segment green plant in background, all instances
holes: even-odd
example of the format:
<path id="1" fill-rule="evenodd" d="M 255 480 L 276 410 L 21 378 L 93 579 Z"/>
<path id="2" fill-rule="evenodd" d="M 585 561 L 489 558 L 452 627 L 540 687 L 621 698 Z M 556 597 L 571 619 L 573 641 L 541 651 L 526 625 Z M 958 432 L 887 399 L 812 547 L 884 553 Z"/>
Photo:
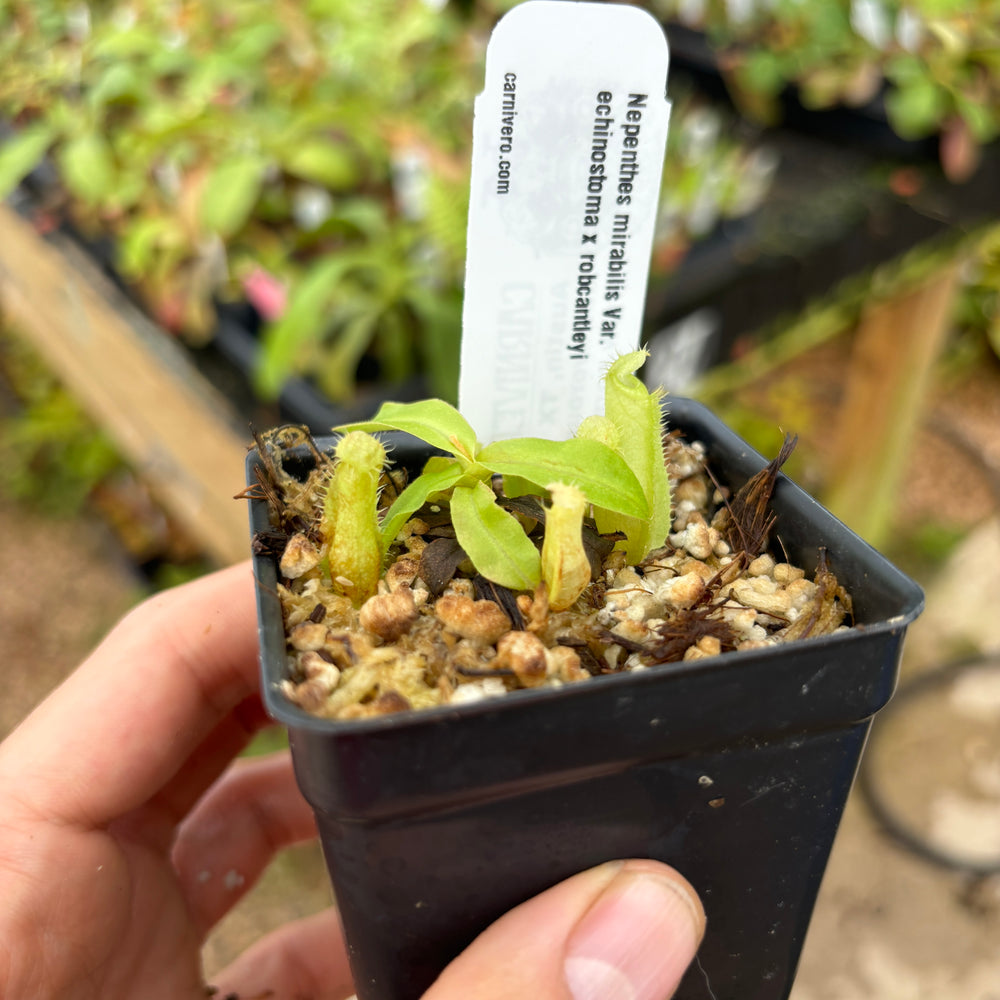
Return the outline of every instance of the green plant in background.
<path id="1" fill-rule="evenodd" d="M 704 30 L 719 53 L 719 60 L 735 98 L 744 110 L 757 117 L 774 121 L 779 93 L 790 84 L 797 85 L 804 105 L 821 109 L 839 103 L 863 105 L 877 95 L 887 82 L 886 107 L 891 125 L 905 139 L 942 134 L 942 165 L 959 180 L 974 167 L 978 146 L 1000 136 L 1000 3 L 996 0 L 775 0 L 764 3 L 754 0 L 653 0 L 652 7 L 659 15 Z"/>
<path id="2" fill-rule="evenodd" d="M 341 228 L 341 247 L 304 268 L 283 313 L 273 323 L 266 338 L 256 384 L 265 396 L 275 396 L 290 373 L 300 369 L 311 373 L 322 390 L 334 401 L 351 397 L 354 375 L 363 356 L 375 345 L 384 376 L 390 382 L 400 381 L 416 369 L 432 374 L 434 387 L 443 395 L 452 396 L 457 382 L 457 338 L 460 320 L 460 298 L 456 293 L 458 277 L 444 280 L 440 255 L 432 254 L 418 225 L 392 217 L 378 201 L 358 199 L 326 222 L 328 229 Z M 454 260 L 445 266 L 453 273 L 457 270 Z"/>
<path id="3" fill-rule="evenodd" d="M 160 506 L 110 440 L 34 352 L 22 332 L 0 324 L 0 494 L 49 518 L 71 518 L 96 513 L 118 541 L 117 552 L 138 567 L 154 592 L 196 578 L 213 569 L 211 562 Z"/>
<path id="4" fill-rule="evenodd" d="M 985 342 L 996 357 L 1000 360 L 1000 226 L 996 226 L 984 234 L 974 251 L 958 303 L 958 312 L 956 324 L 960 330 L 970 333 L 976 342 Z M 970 353 L 975 353 L 974 343 L 970 348 Z"/>
<path id="5" fill-rule="evenodd" d="M 590 570 L 580 540 L 585 507 L 592 506 L 600 531 L 623 533 L 626 556 L 636 563 L 664 543 L 670 524 L 670 490 L 663 455 L 661 393 L 649 393 L 633 372 L 644 362 L 646 352 L 636 351 L 613 362 L 606 378 L 605 415 L 585 422 L 588 435 L 561 441 L 519 437 L 480 447 L 473 429 L 453 406 L 435 399 L 409 404 L 385 403 L 370 421 L 337 428 L 347 433 L 337 445 L 337 460 L 327 494 L 335 508 L 325 519 L 325 546 L 355 546 L 344 565 L 355 567 L 355 577 L 376 581 L 385 555 L 405 522 L 428 502 L 448 504 L 457 541 L 479 573 L 496 584 L 516 590 L 530 590 L 545 581 L 554 609 L 569 607 L 590 581 Z M 381 465 L 384 451 L 369 435 L 384 431 L 403 431 L 448 454 L 429 458 L 423 472 L 393 501 L 380 522 L 378 539 L 362 526 L 376 523 L 376 505 L 372 475 Z M 495 475 L 503 478 L 505 496 L 549 497 L 550 503 L 541 553 L 529 538 L 521 521 L 499 503 L 490 483 Z M 342 585 L 357 604 L 375 591 L 373 581 L 356 593 L 356 579 Z M 344 506 L 351 507 L 350 520 L 363 528 L 340 540 Z"/>
<path id="6" fill-rule="evenodd" d="M 111 237 L 117 266 L 161 324 L 195 342 L 212 335 L 216 302 L 248 297 L 266 318 L 256 387 L 273 397 L 292 374 L 307 374 L 335 401 L 351 396 L 360 367 L 392 382 L 422 370 L 443 399 L 455 396 L 473 99 L 481 87 L 486 38 L 509 2 L 433 5 L 420 0 L 306 0 L 222 0 L 71 4 L 56 0 L 0 0 L 0 112 L 13 129 L 0 148 L 0 195 L 5 195 L 47 157 L 62 187 L 52 204 L 88 234 Z M 660 258 L 662 271 L 719 217 L 750 211 L 768 178 L 728 140 L 705 141 L 705 110 L 690 106 L 695 123 L 686 129 L 687 104 L 675 108 L 673 127 L 687 138 L 668 149 Z"/>
<path id="7" fill-rule="evenodd" d="M 690 91 L 672 84 L 673 111 L 668 135 L 661 196 L 658 209 L 653 264 L 654 270 L 668 271 L 691 242 L 706 237 L 722 221 L 747 216 L 759 207 L 769 192 L 779 161 L 777 152 L 760 139 L 757 128 Z"/>
<path id="8" fill-rule="evenodd" d="M 79 512 L 96 486 L 122 466 L 121 459 L 107 437 L 97 429 L 72 397 L 17 338 L 6 330 L 0 330 L 0 368 L 17 401 L 11 412 L 0 417 L 0 454 L 3 458 L 3 473 L 0 488 L 11 497 L 29 501 L 46 514 L 65 516 Z"/>
<path id="9" fill-rule="evenodd" d="M 1 0 L 0 109 L 16 130 L 0 150 L 0 194 L 6 194 L 48 154 L 69 197 L 69 212 L 84 231 L 114 237 L 119 270 L 134 283 L 159 321 L 197 341 L 214 326 L 214 300 L 237 297 L 264 275 L 270 316 L 285 312 L 284 325 L 267 335 L 259 384 L 272 395 L 292 372 L 318 369 L 325 390 L 336 400 L 350 395 L 359 356 L 366 351 L 391 378 L 455 350 L 459 313 L 453 296 L 437 293 L 460 284 L 461 258 L 453 233 L 464 228 L 462 169 L 478 63 L 476 38 L 456 12 L 436 11 L 420 0 L 355 4 L 342 0 L 272 3 L 261 0 L 210 0 L 204 3 L 67 4 L 53 0 Z M 398 164 L 422 160 L 430 188 L 404 198 L 393 181 Z M 444 196 L 435 183 L 440 177 L 451 181 Z M 325 264 L 339 255 L 346 262 L 332 269 Z"/>

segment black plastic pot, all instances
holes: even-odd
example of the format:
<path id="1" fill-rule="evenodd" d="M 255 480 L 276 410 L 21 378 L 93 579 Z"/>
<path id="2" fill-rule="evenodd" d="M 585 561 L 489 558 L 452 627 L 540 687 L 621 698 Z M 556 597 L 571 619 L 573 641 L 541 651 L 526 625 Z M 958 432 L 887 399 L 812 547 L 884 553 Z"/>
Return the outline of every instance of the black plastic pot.
<path id="1" fill-rule="evenodd" d="M 271 714 L 288 728 L 299 785 L 314 809 L 350 949 L 359 1000 L 410 1000 L 420 996 L 444 966 L 484 928 L 508 909 L 576 872 L 611 859 L 649 856 L 676 866 L 702 894 L 709 926 L 698 960 L 676 994 L 686 1000 L 780 1000 L 787 998 L 819 884 L 873 715 L 893 691 L 904 631 L 923 606 L 922 590 L 783 476 L 773 502 L 781 551 L 808 570 L 815 566 L 819 547 L 826 547 L 834 571 L 853 596 L 858 627 L 819 640 L 604 677 L 561 689 L 512 692 L 502 699 L 352 722 L 319 721 L 286 702 L 278 688 L 287 667 L 274 560 L 257 556 L 263 691 Z M 671 400 L 669 423 L 706 444 L 715 475 L 735 488 L 766 462 L 696 402 Z M 252 529 L 268 527 L 264 503 L 253 503 Z M 394 456 L 405 463 L 414 453 L 398 446 Z"/>

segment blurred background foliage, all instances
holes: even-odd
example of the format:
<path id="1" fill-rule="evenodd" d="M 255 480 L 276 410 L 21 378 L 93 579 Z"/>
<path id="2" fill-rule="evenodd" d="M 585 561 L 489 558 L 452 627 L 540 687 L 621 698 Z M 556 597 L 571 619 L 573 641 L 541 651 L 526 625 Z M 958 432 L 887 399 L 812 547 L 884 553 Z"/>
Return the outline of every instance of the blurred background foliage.
<path id="1" fill-rule="evenodd" d="M 473 97 L 481 86 L 486 41 L 496 19 L 510 3 L 433 4 L 418 0 L 307 0 L 207 0 L 196 2 L 65 3 L 58 0 L 1 0 L 0 113 L 14 130 L 0 149 L 0 194 L 5 195 L 44 162 L 56 184 L 47 191 L 51 206 L 86 235 L 110 237 L 114 264 L 162 325 L 196 344 L 212 336 L 218 303 L 247 298 L 266 321 L 256 389 L 272 399 L 291 374 L 307 374 L 335 402 L 351 398 L 359 368 L 391 383 L 422 371 L 435 394 L 455 398 Z M 734 129 L 734 119 L 689 92 L 675 106 L 659 222 L 661 259 L 674 259 L 690 238 L 706 234 L 720 219 L 749 213 L 766 193 L 775 159 L 757 146 L 755 129 Z"/>
<path id="2" fill-rule="evenodd" d="M 349 403 L 364 379 L 396 386 L 419 374 L 429 393 L 455 399 L 473 100 L 481 85 L 488 34 L 511 0 L 171 0 L 0 0 L 0 196 L 28 189 L 39 228 L 67 226 L 106 254 L 111 267 L 160 325 L 195 347 L 211 340 L 227 307 L 249 303 L 261 321 L 253 388 L 261 398 L 274 399 L 292 376 L 304 375 L 335 403 Z M 671 71 L 673 108 L 653 255 L 653 281 L 668 279 L 695 242 L 735 231 L 733 220 L 750 220 L 775 193 L 784 151 L 774 132 L 789 94 L 808 109 L 848 106 L 886 123 L 904 140 L 934 137 L 945 177 L 960 182 L 975 172 L 983 147 L 1000 133 L 1000 0 L 649 0 L 644 4 L 673 32 L 689 32 L 732 102 L 721 102 Z M 869 275 L 840 287 L 798 316 L 783 317 L 758 346 L 691 386 L 763 450 L 772 450 L 780 425 L 821 429 L 828 418 L 802 381 L 791 376 L 770 384 L 769 409 L 739 397 L 740 385 L 767 378 L 780 364 L 850 328 L 878 280 Z M 45 467 L 67 480 L 55 493 L 69 503 L 115 475 L 115 459 L 67 396 L 3 344 L 21 401 L 18 418 L 3 418 L 13 488 L 25 493 Z M 947 364 L 979 364 L 990 346 L 1000 352 L 1000 236 L 979 239 L 965 269 Z M 785 214 L 791 225 L 768 237 L 794 257 L 799 236 L 839 222 L 853 193 L 816 205 L 814 215 Z M 874 185 L 905 198 L 928 173 L 883 163 Z M 798 456 L 790 468 L 811 487 L 807 457 Z M 851 175 L 845 189 L 872 181 Z"/>
<path id="3" fill-rule="evenodd" d="M 85 415 L 76 400 L 63 388 L 21 338 L 0 326 L 0 403 L 0 456 L 5 470 L 0 482 L 6 495 L 29 503 L 46 514 L 64 516 L 77 513 L 97 485 L 122 466 L 113 444 Z"/>
<path id="4" fill-rule="evenodd" d="M 0 191 L 7 192 L 47 154 L 66 197 L 63 207 L 83 233 L 112 236 L 116 264 L 162 324 L 196 342 L 212 334 L 215 303 L 248 294 L 271 324 L 258 377 L 260 391 L 272 395 L 292 369 L 308 369 L 335 399 L 347 395 L 359 352 L 368 345 L 390 378 L 418 363 L 420 325 L 429 337 L 453 335 L 439 308 L 438 286 L 455 282 L 460 263 L 462 155 L 477 56 L 476 41 L 458 17 L 417 2 L 237 2 L 95 4 L 4 1 L 0 42 L 0 109 L 17 130 L 0 154 Z M 428 221 L 422 205 L 400 206 L 392 172 L 404 159 L 423 154 L 443 168 L 423 172 L 424 185 L 453 184 L 459 196 L 425 195 L 434 217 Z M 424 237 L 433 237 L 433 254 L 414 252 Z"/>
<path id="5" fill-rule="evenodd" d="M 717 53 L 717 61 L 741 109 L 758 119 L 773 121 L 779 116 L 778 98 L 787 87 L 795 86 L 804 105 L 818 110 L 837 104 L 864 106 L 881 100 L 890 122 L 901 138 L 912 139 L 941 134 L 943 166 L 956 180 L 968 176 L 978 160 L 978 147 L 1000 136 L 1000 5 L 994 0 L 835 0 L 823 3 L 795 0 L 653 0 L 652 8 L 661 16 L 706 33 Z"/>
<path id="6" fill-rule="evenodd" d="M 443 2 L 424 0 L 201 0 L 96 1 L 0 0 L 0 113 L 9 133 L 0 147 L 0 195 L 9 194 L 26 176 L 39 182 L 56 220 L 68 218 L 83 235 L 106 240 L 114 266 L 161 324 L 196 345 L 212 337 L 219 304 L 247 299 L 264 320 L 255 389 L 273 399 L 292 374 L 306 374 L 334 402 L 350 400 L 359 375 L 395 384 L 420 371 L 434 394 L 455 398 L 473 97 L 480 88 L 488 33 L 510 0 Z M 699 31 L 742 117 L 680 84 L 675 89 L 653 273 L 668 273 L 689 247 L 725 220 L 750 215 L 768 194 L 780 158 L 762 129 L 780 116 L 779 97 L 791 87 L 807 107 L 877 104 L 901 137 L 938 136 L 945 170 L 959 178 L 974 170 L 981 146 L 1000 132 L 1000 0 L 649 0 L 648 6 L 662 21 Z"/>

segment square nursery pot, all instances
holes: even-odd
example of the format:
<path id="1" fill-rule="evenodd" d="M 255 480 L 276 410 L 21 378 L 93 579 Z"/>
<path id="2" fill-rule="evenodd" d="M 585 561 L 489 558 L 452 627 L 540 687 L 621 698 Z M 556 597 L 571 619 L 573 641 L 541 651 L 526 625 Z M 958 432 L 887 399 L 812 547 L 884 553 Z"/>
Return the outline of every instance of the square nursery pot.
<path id="1" fill-rule="evenodd" d="M 269 712 L 288 729 L 298 783 L 315 813 L 350 951 L 359 1000 L 414 1000 L 477 934 L 512 907 L 572 874 L 612 859 L 647 857 L 673 864 L 692 882 L 704 901 L 709 924 L 700 955 L 675 994 L 685 1000 L 782 1000 L 788 996 L 819 885 L 871 721 L 893 692 L 904 633 L 924 603 L 921 589 L 784 476 L 779 476 L 772 504 L 778 542 L 790 560 L 812 572 L 820 546 L 828 550 L 831 568 L 853 597 L 856 627 L 827 637 L 590 680 L 563 688 L 509 692 L 504 698 L 356 721 L 327 721 L 310 716 L 287 701 L 278 688 L 287 668 L 274 558 L 256 556 L 263 691 Z M 700 404 L 673 397 L 667 423 L 705 444 L 715 477 L 735 489 L 767 463 Z M 424 454 L 402 442 L 393 451 L 398 462 L 419 464 Z M 266 503 L 252 502 L 252 531 L 268 529 Z M 253 483 L 254 452 L 247 470 Z"/>

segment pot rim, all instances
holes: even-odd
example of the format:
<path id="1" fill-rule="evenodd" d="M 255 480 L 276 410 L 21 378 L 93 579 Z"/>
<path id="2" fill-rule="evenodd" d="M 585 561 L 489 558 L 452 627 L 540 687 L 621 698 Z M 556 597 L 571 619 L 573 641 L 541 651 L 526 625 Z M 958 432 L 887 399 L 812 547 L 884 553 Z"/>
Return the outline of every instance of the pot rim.
<path id="1" fill-rule="evenodd" d="M 874 635 L 901 633 L 923 610 L 924 596 L 921 588 L 782 473 L 775 488 L 775 505 L 798 510 L 808 522 L 824 520 L 828 529 L 850 543 L 856 557 L 867 558 L 888 587 L 894 587 L 899 610 L 896 614 L 820 637 L 795 641 L 779 646 L 725 654 L 707 659 L 660 664 L 642 671 L 594 676 L 577 684 L 510 691 L 499 697 L 458 705 L 443 705 L 363 719 L 341 720 L 316 717 L 289 702 L 280 689 L 287 662 L 283 620 L 278 596 L 276 559 L 264 553 L 253 556 L 253 567 L 257 585 L 258 632 L 263 696 L 269 715 L 289 729 L 319 733 L 359 734 L 393 731 L 479 717 L 488 714 L 516 712 L 524 706 L 588 696 L 595 684 L 606 688 L 609 699 L 626 690 L 640 697 L 646 689 L 663 683 L 664 679 L 729 671 L 736 657 L 742 672 L 752 674 L 777 657 L 788 659 L 805 646 L 817 656 L 827 649 L 831 658 L 845 655 L 841 650 Z M 705 435 L 728 450 L 747 478 L 768 463 L 699 402 L 671 396 L 668 415 L 680 413 L 680 420 L 688 438 L 699 439 Z M 265 501 L 250 500 L 250 534 L 270 526 Z M 257 449 L 252 449 L 247 456 L 247 483 L 254 483 L 253 471 L 259 460 Z M 317 438 L 317 444 L 323 449 L 326 438 Z M 804 671 L 814 668 L 803 664 Z"/>

